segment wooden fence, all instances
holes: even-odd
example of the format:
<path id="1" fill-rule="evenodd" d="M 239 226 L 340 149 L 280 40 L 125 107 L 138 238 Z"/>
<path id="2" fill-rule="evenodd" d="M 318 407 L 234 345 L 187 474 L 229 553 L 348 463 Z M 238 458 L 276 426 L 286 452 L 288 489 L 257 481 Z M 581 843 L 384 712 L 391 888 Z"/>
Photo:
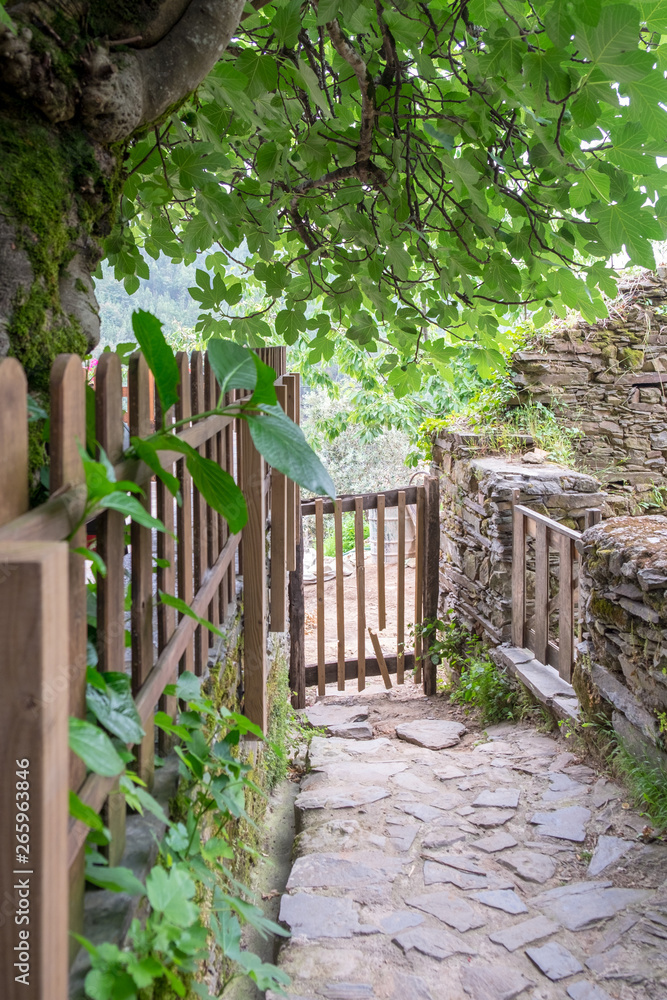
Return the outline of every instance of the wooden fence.
<path id="1" fill-rule="evenodd" d="M 27 888 L 32 907 L 30 989 L 17 982 L 13 934 L 3 934 L 0 956 L 0 995 L 8 1000 L 18 997 L 63 1000 L 67 995 L 68 928 L 82 930 L 85 825 L 68 819 L 68 789 L 105 818 L 113 833 L 109 863 L 116 864 L 123 849 L 125 816 L 122 796 L 113 794 L 118 780 L 86 772 L 80 759 L 67 751 L 68 714 L 85 718 L 88 610 L 84 559 L 70 550 L 87 543 L 85 525 L 71 535 L 83 514 L 86 494 L 78 445 L 86 441 L 85 373 L 77 355 L 60 355 L 52 368 L 50 414 L 50 499 L 40 507 L 28 510 L 28 423 L 26 378 L 15 359 L 0 360 L 0 659 L 3 695 L 0 701 L 1 778 L 0 783 L 0 867 L 5 915 L 19 905 Z M 97 582 L 97 654 L 103 671 L 128 671 L 146 737 L 135 750 L 139 775 L 150 785 L 154 766 L 154 710 L 176 713 L 175 699 L 162 694 L 184 669 L 202 675 L 208 664 L 209 632 L 156 599 L 157 589 L 179 596 L 200 616 L 220 625 L 236 601 L 237 575 L 242 576 L 244 599 L 244 713 L 261 728 L 266 728 L 267 628 L 282 632 L 286 627 L 286 570 L 295 568 L 299 489 L 277 470 L 269 470 L 252 443 L 246 421 L 215 415 L 181 427 L 179 436 L 234 476 L 246 496 L 249 521 L 241 534 L 233 534 L 193 486 L 182 454 L 162 453 L 163 464 L 180 478 L 182 507 L 142 462 L 123 459 L 123 389 L 120 359 L 110 352 L 101 356 L 96 372 L 95 437 L 114 465 L 117 479 L 130 479 L 144 487 L 144 505 L 167 525 L 167 534 L 131 523 L 128 556 L 124 515 L 108 510 L 96 516 L 96 546 L 108 570 Z M 166 424 L 212 409 L 218 400 L 217 385 L 206 356 L 178 354 L 181 377 L 180 399 Z M 144 357 L 136 353 L 128 366 L 129 433 L 142 436 L 161 421 L 158 402 L 153 413 L 149 373 Z M 265 348 L 258 353 L 277 372 L 277 399 L 292 419 L 299 419 L 299 376 L 287 374 L 285 348 Z M 14 833 L 16 816 L 27 814 L 29 801 L 29 865 Z M 271 600 L 267 614 L 267 510 L 271 510 Z M 129 570 L 131 651 L 126 662 L 125 582 Z M 28 799 L 18 785 L 15 771 L 27 770 Z M 154 575 L 153 555 L 162 560 Z"/>
<path id="2" fill-rule="evenodd" d="M 516 646 L 529 649 L 539 662 L 553 666 L 564 680 L 570 682 L 574 663 L 579 611 L 579 548 L 581 533 L 518 503 L 519 491 L 513 491 L 512 619 L 512 643 Z M 586 510 L 586 527 L 600 520 L 601 512 L 596 509 Z M 532 575 L 533 586 L 529 589 L 526 584 Z"/>

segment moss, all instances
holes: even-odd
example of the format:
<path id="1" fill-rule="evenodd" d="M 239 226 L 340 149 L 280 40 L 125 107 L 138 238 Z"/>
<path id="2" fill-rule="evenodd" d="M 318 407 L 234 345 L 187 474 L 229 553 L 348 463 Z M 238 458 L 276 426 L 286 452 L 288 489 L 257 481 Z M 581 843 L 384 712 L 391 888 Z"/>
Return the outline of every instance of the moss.
<path id="1" fill-rule="evenodd" d="M 592 590 L 590 600 L 590 610 L 593 616 L 608 624 L 614 625 L 622 629 L 627 629 L 631 626 L 629 617 L 623 608 L 606 598 L 600 596 L 598 591 Z"/>
<path id="2" fill-rule="evenodd" d="M 630 348 L 624 348 L 619 351 L 618 357 L 621 365 L 625 370 L 635 370 L 641 368 L 644 362 L 644 351 Z"/>
<path id="3" fill-rule="evenodd" d="M 591 722 L 604 723 L 611 719 L 612 707 L 601 695 L 591 676 L 590 669 L 590 659 L 585 656 L 581 656 L 575 661 L 572 678 L 572 684 L 579 700 L 584 717 Z"/>

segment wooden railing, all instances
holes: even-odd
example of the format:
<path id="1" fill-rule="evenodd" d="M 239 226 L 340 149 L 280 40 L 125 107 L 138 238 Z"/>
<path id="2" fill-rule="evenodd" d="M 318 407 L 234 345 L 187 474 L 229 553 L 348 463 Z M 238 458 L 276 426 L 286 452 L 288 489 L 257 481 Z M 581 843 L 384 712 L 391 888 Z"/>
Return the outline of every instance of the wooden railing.
<path id="1" fill-rule="evenodd" d="M 519 491 L 514 490 L 512 507 L 513 527 L 512 580 L 512 645 L 529 649 L 539 662 L 553 666 L 564 680 L 570 683 L 574 661 L 579 609 L 578 583 L 579 571 L 579 545 L 581 533 L 518 503 Z M 586 512 L 586 527 L 600 520 L 601 511 L 589 508 Z M 534 582 L 531 595 L 527 587 L 527 573 L 532 573 Z M 528 539 L 533 539 L 529 553 Z"/>
<path id="2" fill-rule="evenodd" d="M 50 449 L 50 500 L 28 510 L 29 445 L 26 377 L 15 359 L 0 360 L 0 666 L 3 688 L 0 710 L 1 777 L 0 782 L 0 869 L 4 877 L 17 868 L 14 823 L 17 807 L 14 760 L 30 760 L 30 877 L 35 920 L 31 966 L 36 995 L 64 1000 L 67 987 L 68 928 L 82 930 L 85 824 L 68 819 L 67 795 L 70 788 L 111 826 L 110 864 L 117 863 L 124 846 L 124 808 L 118 808 L 117 779 L 86 772 L 82 760 L 67 750 L 67 715 L 85 717 L 88 607 L 84 559 L 70 550 L 86 544 L 86 525 L 78 528 L 87 502 L 79 446 L 87 441 L 85 373 L 77 355 L 59 355 L 51 372 Z M 266 729 L 267 629 L 284 631 L 286 570 L 294 567 L 299 489 L 273 469 L 270 475 L 248 432 L 246 421 L 215 415 L 181 427 L 179 436 L 230 473 L 245 493 L 249 519 L 242 533 L 231 535 L 225 522 L 193 486 L 182 454 L 161 452 L 163 464 L 180 478 L 182 506 L 142 461 L 123 459 L 123 391 L 120 361 L 115 354 L 105 353 L 96 368 L 95 439 L 105 450 L 119 479 L 131 479 L 144 488 L 144 506 L 167 525 L 167 534 L 133 523 L 130 528 L 131 650 L 126 663 L 126 522 L 121 512 L 93 511 L 97 550 L 106 563 L 107 573 L 97 579 L 97 654 L 101 670 L 128 672 L 146 738 L 135 748 L 137 772 L 150 786 L 153 774 L 155 738 L 153 720 L 156 705 L 173 716 L 178 706 L 163 690 L 185 669 L 202 676 L 208 663 L 208 631 L 157 599 L 157 590 L 180 596 L 196 614 L 220 626 L 236 603 L 237 576 L 242 576 L 244 595 L 244 712 L 253 722 Z M 218 387 L 206 355 L 177 355 L 181 376 L 180 399 L 165 421 L 183 420 L 216 407 Z M 162 422 L 158 401 L 153 408 L 146 360 L 139 353 L 130 359 L 128 385 L 130 434 L 145 435 Z M 266 348 L 259 353 L 277 371 L 277 397 L 290 417 L 298 421 L 299 376 L 287 374 L 285 348 Z M 4 935 L 0 955 L 0 996 L 14 997 L 13 935 Z M 271 618 L 267 617 L 267 509 L 272 507 Z M 154 574 L 153 554 L 161 560 Z"/>

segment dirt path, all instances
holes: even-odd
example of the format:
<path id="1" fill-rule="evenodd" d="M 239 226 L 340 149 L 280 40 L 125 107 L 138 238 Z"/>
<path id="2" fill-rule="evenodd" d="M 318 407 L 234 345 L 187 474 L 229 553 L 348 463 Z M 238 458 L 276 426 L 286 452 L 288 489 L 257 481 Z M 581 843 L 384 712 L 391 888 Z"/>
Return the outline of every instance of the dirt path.
<path id="1" fill-rule="evenodd" d="M 413 737 L 424 742 L 432 718 L 456 730 L 462 716 L 441 698 L 426 699 L 412 683 L 385 693 L 373 680 L 364 694 L 326 698 L 308 710 L 317 724 L 339 725 L 371 739 L 314 738 L 310 750 L 311 773 L 304 777 L 296 800 L 297 852 L 280 910 L 281 920 L 292 928 L 292 937 L 279 954 L 279 964 L 292 978 L 290 1000 L 605 1000 L 665 1000 L 667 990 L 667 844 L 641 841 L 645 820 L 624 802 L 622 790 L 574 757 L 566 741 L 520 723 L 490 727 L 485 735 L 472 727 L 448 748 L 431 749 L 396 738 L 396 725 L 414 722 Z"/>

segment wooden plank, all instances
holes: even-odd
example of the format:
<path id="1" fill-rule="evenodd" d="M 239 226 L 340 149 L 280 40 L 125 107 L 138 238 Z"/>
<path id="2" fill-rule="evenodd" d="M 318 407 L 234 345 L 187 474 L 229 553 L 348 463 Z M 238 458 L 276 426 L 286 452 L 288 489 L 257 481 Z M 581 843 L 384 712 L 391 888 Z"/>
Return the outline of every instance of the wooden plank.
<path id="1" fill-rule="evenodd" d="M 296 519 L 297 509 L 297 495 L 296 484 L 288 478 L 287 483 L 286 516 L 286 562 L 288 571 L 294 571 L 296 567 L 297 523 Z M 296 375 L 290 374 L 284 376 L 283 382 L 286 388 L 286 414 L 294 421 L 296 413 Z M 315 513 L 314 503 L 311 513 Z"/>
<path id="2" fill-rule="evenodd" d="M 385 660 L 377 634 L 376 635 L 369 626 L 368 630 L 376 656 L 378 666 L 386 688 L 388 689 L 392 688 L 392 684 Z"/>
<path id="3" fill-rule="evenodd" d="M 376 564 L 378 599 L 378 629 L 382 632 L 386 627 L 386 597 L 385 574 L 385 496 L 377 496 L 377 538 L 376 549 L 377 553 Z"/>
<path id="4" fill-rule="evenodd" d="M 236 464 L 235 450 L 237 445 L 237 431 L 239 422 L 235 421 L 226 429 L 225 438 L 226 471 L 236 482 L 240 482 L 240 471 Z M 221 609 L 223 620 L 227 617 L 229 606 L 232 605 L 235 612 L 237 604 L 236 584 L 237 580 L 236 566 L 238 561 L 240 568 L 240 547 L 237 557 L 230 565 L 227 576 L 227 590 L 224 605 Z M 219 520 L 219 531 L 222 539 L 226 539 L 229 534 L 229 528 L 223 518 Z M 227 405 L 231 405 L 233 394 L 228 393 L 225 398 Z"/>
<path id="5" fill-rule="evenodd" d="M 221 546 L 219 526 L 219 516 L 210 506 L 206 505 L 207 566 L 213 566 L 219 554 Z M 207 412 L 216 407 L 218 400 L 218 389 L 216 380 L 209 359 L 207 352 L 204 359 L 205 403 L 204 407 Z M 220 452 L 220 446 L 223 432 L 207 440 L 205 447 L 205 454 L 207 459 L 221 465 Z M 210 603 L 207 617 L 215 625 L 219 625 L 221 620 L 220 609 L 220 597 Z"/>
<path id="6" fill-rule="evenodd" d="M 418 488 L 417 499 L 416 538 L 415 578 L 415 610 L 414 614 L 415 628 L 415 668 L 414 681 L 418 684 L 422 684 L 422 638 L 418 631 L 423 619 L 423 586 L 424 564 L 424 528 L 425 506 L 425 488 L 422 486 Z"/>
<path id="7" fill-rule="evenodd" d="M 560 676 L 570 684 L 571 680 L 574 652 L 575 625 L 574 621 L 572 565 L 573 561 L 573 545 L 571 540 L 561 535 L 559 541 L 560 570 L 559 575 L 559 633 L 558 637 L 559 657 L 559 664 L 558 668 Z"/>
<path id="8" fill-rule="evenodd" d="M 97 575 L 97 642 L 98 668 L 102 671 L 125 672 L 124 559 L 125 526 L 123 514 L 113 511 L 108 511 L 97 518 L 96 549 L 106 565 L 106 576 Z M 95 393 L 96 419 L 96 439 L 110 461 L 114 464 L 120 460 L 123 449 L 122 372 L 119 356 L 113 353 L 102 353 L 96 370 Z M 125 800 L 116 785 L 103 809 L 103 821 L 112 834 L 107 854 L 109 865 L 114 866 L 119 864 L 125 848 Z"/>
<path id="9" fill-rule="evenodd" d="M 296 569 L 289 572 L 288 581 L 290 648 L 289 684 L 292 695 L 292 708 L 299 709 L 305 707 L 305 691 L 306 685 L 304 635 L 305 604 L 303 578 L 303 527 L 300 521 L 296 554 Z"/>
<path id="10" fill-rule="evenodd" d="M 156 515 L 166 526 L 168 532 L 157 532 L 157 557 L 168 565 L 158 566 L 157 575 L 157 586 L 162 592 L 174 595 L 176 590 L 175 544 L 173 534 L 176 528 L 174 507 L 175 499 L 160 479 L 156 481 Z M 176 614 L 173 608 L 161 602 L 157 606 L 157 630 L 158 662 L 174 631 L 176 623 Z M 178 710 L 178 701 L 176 696 L 161 694 L 158 703 L 158 708 L 174 719 Z M 164 756 L 171 751 L 175 742 L 172 735 L 159 728 L 157 736 L 159 752 Z M 159 396 L 155 394 L 155 426 L 162 427 L 163 421 Z M 167 412 L 163 422 L 165 427 L 171 426 L 175 418 L 175 410 L 172 406 Z M 167 472 L 174 474 L 174 465 L 165 465 Z"/>
<path id="11" fill-rule="evenodd" d="M 28 437 L 27 382 L 22 366 L 15 358 L 2 358 L 0 362 L 0 482 L 2 486 L 0 493 L 0 525 L 13 521 L 28 510 Z"/>
<path id="12" fill-rule="evenodd" d="M 177 567 L 178 597 L 190 605 L 193 599 L 192 507 L 192 480 L 186 466 L 185 457 L 178 461 L 178 475 L 183 503 L 177 508 Z M 180 374 L 179 400 L 176 405 L 176 417 L 178 421 L 188 419 L 191 415 L 191 386 L 188 353 L 178 351 L 177 358 Z M 185 649 L 178 672 L 190 671 L 194 673 L 194 650 L 192 644 Z M 184 616 L 179 612 L 178 621 Z"/>
<path id="13" fill-rule="evenodd" d="M 585 528 L 588 529 L 601 521 L 602 517 L 602 511 L 598 508 L 587 508 L 585 511 Z"/>
<path id="14" fill-rule="evenodd" d="M 544 523 L 538 522 L 536 526 L 535 561 L 535 646 L 533 650 L 536 659 L 542 663 L 546 663 L 546 657 L 548 638 L 548 602 L 549 580 L 549 553 L 547 527 Z"/>
<path id="15" fill-rule="evenodd" d="M 405 491 L 400 491 L 398 497 L 398 532 L 397 555 L 397 660 L 398 664 L 397 675 L 397 684 L 404 684 L 404 652 L 405 630 L 405 514 L 406 510 Z"/>
<path id="16" fill-rule="evenodd" d="M 366 628 L 365 605 L 365 575 L 364 552 L 364 526 L 363 509 L 361 498 L 357 497 L 355 509 L 355 551 L 357 598 L 357 640 L 359 669 L 358 674 L 358 691 L 364 690 L 365 686 Z"/>
<path id="17" fill-rule="evenodd" d="M 440 536 L 439 484 L 437 477 L 427 477 L 424 484 L 425 490 L 424 560 L 423 618 L 427 622 L 434 622 L 438 617 L 439 586 Z M 424 638 L 422 645 L 424 658 L 422 668 L 424 694 L 433 696 L 436 692 L 437 669 L 428 655 L 431 645 L 436 639 L 435 632 L 431 632 L 428 638 Z"/>
<path id="18" fill-rule="evenodd" d="M 153 625 L 152 530 L 131 521 L 131 620 L 132 655 L 132 691 L 136 697 L 153 667 L 154 658 Z M 129 423 L 131 436 L 145 437 L 151 434 L 149 370 L 145 357 L 137 352 L 130 358 L 128 375 L 129 397 Z M 145 736 L 137 749 L 136 769 L 139 777 L 151 788 L 154 775 L 154 725 L 151 717 L 145 724 Z M 147 511 L 151 512 L 151 490 L 149 485 L 142 503 Z"/>
<path id="19" fill-rule="evenodd" d="M 324 540 L 323 525 L 322 502 L 318 501 L 316 505 L 316 592 L 317 618 L 317 646 L 318 668 L 318 694 L 322 697 L 325 693 L 324 671 L 325 657 L 325 626 L 324 603 Z"/>
<path id="20" fill-rule="evenodd" d="M 574 540 L 579 540 L 582 533 L 575 530 L 571 529 L 564 525 L 523 505 L 517 505 L 521 513 L 532 521 L 534 525 L 541 524 L 546 526 L 556 532 L 564 535 Z M 534 534 L 536 530 L 534 526 L 531 530 Z"/>
<path id="21" fill-rule="evenodd" d="M 286 579 L 287 568 L 286 557 L 286 545 L 287 477 L 278 470 L 272 467 L 271 474 L 271 547 L 270 551 L 271 571 L 270 630 L 274 632 L 284 632 L 286 628 L 286 616 L 287 612 L 286 599 L 287 590 Z M 286 410 L 286 387 L 276 386 L 277 399 L 283 410 Z"/>
<path id="22" fill-rule="evenodd" d="M 248 520 L 243 532 L 244 649 L 244 714 L 265 732 L 267 727 L 266 668 L 266 604 L 265 499 L 264 489 L 265 467 L 264 459 L 254 446 L 247 421 L 242 421 L 240 442 L 242 459 L 242 486 L 248 509 Z"/>
<path id="23" fill-rule="evenodd" d="M 340 502 L 336 500 L 334 514 L 335 557 L 336 561 L 336 599 L 337 621 L 337 657 L 338 665 L 337 686 L 340 691 L 345 691 L 345 622 L 344 599 L 343 552 L 342 527 L 342 508 Z"/>
<path id="24" fill-rule="evenodd" d="M 0 634 L 2 638 L 2 669 L 3 695 L 0 701 L 0 744 L 3 766 L 0 782 L 0 870 L 3 874 L 3 932 L 0 938 L 0 996 L 5 1000 L 66 1000 L 68 993 L 68 876 L 67 851 L 68 793 L 68 678 L 70 662 L 68 595 L 69 557 L 66 543 L 1 543 L 0 548 Z"/>
<path id="25" fill-rule="evenodd" d="M 376 657 L 365 656 L 366 677 L 383 675 Z M 317 683 L 317 663 L 305 665 L 305 681 L 306 687 L 314 687 Z M 345 674 L 346 680 L 355 680 L 358 676 L 358 660 L 354 658 L 345 660 Z M 337 660 L 326 662 L 325 669 L 325 679 L 327 684 L 332 684 L 336 682 L 338 666 Z M 385 656 L 385 663 L 389 674 L 397 674 L 397 656 Z M 414 669 L 414 652 L 406 651 L 404 655 L 406 672 Z"/>
<path id="26" fill-rule="evenodd" d="M 525 531 L 526 519 L 518 503 L 519 491 L 515 489 L 513 496 L 512 516 L 513 522 L 512 565 L 512 642 L 515 647 L 523 648 L 525 640 L 525 608 L 526 602 L 525 579 L 526 536 Z"/>
<path id="27" fill-rule="evenodd" d="M 363 510 L 376 509 L 379 497 L 383 497 L 385 502 L 385 508 L 398 507 L 398 492 L 404 492 L 406 497 L 406 504 L 416 504 L 419 486 L 408 486 L 401 489 L 388 490 L 383 492 L 353 495 L 344 495 L 340 497 L 343 513 L 356 510 L 356 500 L 361 497 Z M 304 517 L 315 513 L 315 499 L 310 499 L 302 501 L 302 513 Z M 334 512 L 334 502 L 329 498 L 323 498 L 323 514 L 329 514 Z"/>
<path id="28" fill-rule="evenodd" d="M 196 487 L 193 487 L 193 543 L 194 593 L 198 593 L 203 575 L 207 567 L 207 549 L 206 530 L 207 522 L 206 511 L 207 507 L 204 498 Z M 193 351 L 191 357 L 191 398 L 192 414 L 205 413 L 205 403 L 203 361 L 201 352 Z M 209 631 L 199 625 L 195 632 L 194 650 L 195 654 L 195 674 L 202 677 L 207 667 L 208 659 Z M 205 455 L 205 446 L 201 446 L 198 450 L 201 455 Z"/>
<path id="29" fill-rule="evenodd" d="M 298 373 L 294 373 L 294 414 L 293 418 L 295 423 L 300 426 L 301 420 L 301 375 Z M 301 500 L 300 487 L 295 482 L 294 487 L 294 514 L 295 546 L 301 522 Z"/>

